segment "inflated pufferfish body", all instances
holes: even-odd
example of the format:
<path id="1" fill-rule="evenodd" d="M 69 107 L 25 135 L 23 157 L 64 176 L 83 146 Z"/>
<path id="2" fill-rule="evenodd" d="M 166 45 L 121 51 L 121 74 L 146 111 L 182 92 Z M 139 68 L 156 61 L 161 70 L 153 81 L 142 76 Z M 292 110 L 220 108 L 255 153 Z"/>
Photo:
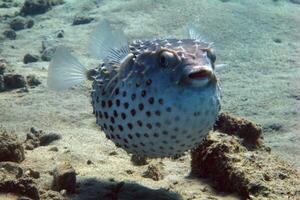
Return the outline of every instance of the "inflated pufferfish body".
<path id="1" fill-rule="evenodd" d="M 137 41 L 128 44 L 121 31 L 114 31 L 107 22 L 102 22 L 98 28 L 92 33 L 92 54 L 104 60 L 104 64 L 93 70 L 87 70 L 63 48 L 58 49 L 50 66 L 48 83 L 51 88 L 62 89 L 76 84 L 84 79 L 84 74 L 93 80 L 92 103 L 97 124 L 100 125 L 107 138 L 111 140 L 118 146 L 130 153 L 151 157 L 162 157 L 180 154 L 195 147 L 212 128 L 217 117 L 220 107 L 220 92 L 214 66 L 215 58 L 212 50 L 208 44 L 200 41 L 194 29 L 190 29 L 191 39 L 161 39 Z M 67 70 L 58 70 L 63 68 L 70 69 L 71 59 L 73 69 L 77 69 L 73 79 L 71 75 L 62 76 Z M 71 83 L 63 86 L 67 80 L 75 80 Z M 61 64 L 62 60 L 69 60 L 69 62 Z M 54 77 L 59 74 L 60 79 Z M 68 57 L 68 59 L 61 58 Z"/>

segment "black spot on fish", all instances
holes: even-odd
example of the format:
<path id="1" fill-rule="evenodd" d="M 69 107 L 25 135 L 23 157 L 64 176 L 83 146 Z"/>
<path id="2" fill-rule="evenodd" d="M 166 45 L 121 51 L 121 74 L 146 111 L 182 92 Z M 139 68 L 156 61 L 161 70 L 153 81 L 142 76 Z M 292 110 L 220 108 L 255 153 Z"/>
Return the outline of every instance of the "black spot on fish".
<path id="1" fill-rule="evenodd" d="M 146 111 L 146 113 L 147 117 L 151 117 L 151 112 L 150 111 Z"/>
<path id="2" fill-rule="evenodd" d="M 107 120 L 109 117 L 107 112 L 104 112 L 104 115 Z"/>
<path id="3" fill-rule="evenodd" d="M 140 133 L 135 133 L 136 137 L 139 138 L 140 138 L 141 134 L 140 136 Z"/>
<path id="4" fill-rule="evenodd" d="M 112 101 L 110 99 L 108 102 L 108 107 L 110 108 L 112 105 Z"/>
<path id="5" fill-rule="evenodd" d="M 168 135 L 168 131 L 164 131 L 162 132 L 164 135 Z"/>
<path id="6" fill-rule="evenodd" d="M 129 129 L 132 129 L 133 127 L 134 126 L 130 123 L 127 124 L 127 125 Z"/>
<path id="7" fill-rule="evenodd" d="M 154 112 L 156 113 L 155 114 L 158 116 L 162 115 L 160 114 L 162 113 L 158 110 Z"/>
<path id="8" fill-rule="evenodd" d="M 138 120 L 137 123 L 141 128 L 143 124 L 141 120 Z"/>
<path id="9" fill-rule="evenodd" d="M 105 122 L 103 125 L 103 127 L 106 131 L 107 127 L 106 123 Z"/>
<path id="10" fill-rule="evenodd" d="M 113 114 L 115 117 L 118 117 L 118 112 L 115 110 L 114 109 Z"/>
<path id="11" fill-rule="evenodd" d="M 146 95 L 146 90 L 142 90 L 141 95 L 143 97 L 147 96 Z"/>
<path id="12" fill-rule="evenodd" d="M 135 109 L 132 109 L 130 112 L 132 116 L 135 116 L 136 113 Z"/>
<path id="13" fill-rule="evenodd" d="M 133 102 L 136 98 L 136 94 L 132 94 L 131 97 L 131 98 Z"/>
<path id="14" fill-rule="evenodd" d="M 154 104 L 154 98 L 152 97 L 151 96 L 148 100 L 149 104 Z"/>
<path id="15" fill-rule="evenodd" d="M 115 119 L 112 117 L 110 117 L 111 123 L 115 124 L 113 123 L 115 123 Z"/>
<path id="16" fill-rule="evenodd" d="M 149 123 L 146 125 L 148 129 L 152 129 L 152 125 Z"/>
<path id="17" fill-rule="evenodd" d="M 115 91 L 115 95 L 118 95 L 120 91 L 119 88 L 116 88 Z"/>
<path id="18" fill-rule="evenodd" d="M 155 125 L 156 127 L 160 128 L 161 127 L 161 123 L 160 122 L 156 122 Z"/>
<path id="19" fill-rule="evenodd" d="M 152 83 L 152 80 L 150 79 L 149 78 L 146 82 L 146 83 L 149 87 Z"/>
<path id="20" fill-rule="evenodd" d="M 112 132 L 114 131 L 114 129 L 112 125 L 109 126 L 109 127 Z"/>
<path id="21" fill-rule="evenodd" d="M 127 109 L 129 107 L 129 103 L 126 102 L 123 104 L 125 109 Z"/>
<path id="22" fill-rule="evenodd" d="M 141 86 L 141 82 L 139 81 L 136 82 L 136 87 L 140 87 Z"/>
<path id="23" fill-rule="evenodd" d="M 117 107 L 121 106 L 120 105 L 120 100 L 118 99 L 117 98 L 116 103 Z"/>
<path id="24" fill-rule="evenodd" d="M 164 100 L 162 99 L 160 99 L 158 100 L 159 104 L 163 105 L 164 104 Z"/>
<path id="25" fill-rule="evenodd" d="M 123 131 L 123 126 L 122 125 L 118 125 L 119 130 L 122 131 Z"/>
<path id="26" fill-rule="evenodd" d="M 101 104 L 104 109 L 106 104 L 105 102 L 106 101 L 102 101 Z"/>
<path id="27" fill-rule="evenodd" d="M 144 105 L 141 103 L 140 102 L 139 106 L 138 106 L 141 111 L 144 109 Z"/>

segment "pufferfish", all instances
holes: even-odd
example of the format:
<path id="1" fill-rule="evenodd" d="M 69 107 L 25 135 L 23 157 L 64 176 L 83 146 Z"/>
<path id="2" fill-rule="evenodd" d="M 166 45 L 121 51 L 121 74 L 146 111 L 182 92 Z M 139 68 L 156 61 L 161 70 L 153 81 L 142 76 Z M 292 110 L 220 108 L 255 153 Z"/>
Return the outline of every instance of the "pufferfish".
<path id="1" fill-rule="evenodd" d="M 168 39 L 136 40 L 129 43 L 124 34 L 121 30 L 113 29 L 107 21 L 102 21 L 91 34 L 90 53 L 103 62 L 97 68 L 89 70 L 85 67 L 63 47 L 58 47 L 49 67 L 48 74 L 48 87 L 55 90 L 63 90 L 78 84 L 85 80 L 93 80 L 91 94 L 93 110 L 97 123 L 105 134 L 107 138 L 113 141 L 117 147 L 120 147 L 129 153 L 141 156 L 152 157 L 167 157 L 177 155 L 196 147 L 212 128 L 217 118 L 220 108 L 220 87 L 215 71 L 215 63 L 216 57 L 210 44 L 202 41 L 193 27 L 189 28 L 189 39 Z"/>

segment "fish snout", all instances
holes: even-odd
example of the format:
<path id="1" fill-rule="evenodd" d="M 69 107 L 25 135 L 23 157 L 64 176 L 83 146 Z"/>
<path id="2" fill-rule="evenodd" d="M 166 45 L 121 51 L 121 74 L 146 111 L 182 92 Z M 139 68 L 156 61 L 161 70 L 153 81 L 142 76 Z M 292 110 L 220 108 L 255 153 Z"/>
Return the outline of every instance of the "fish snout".
<path id="1" fill-rule="evenodd" d="M 211 67 L 204 65 L 205 66 L 201 66 L 185 67 L 185 68 L 183 72 L 183 78 L 184 82 L 186 82 L 192 85 L 192 86 L 199 87 L 203 86 L 210 82 L 215 83 L 217 82 L 217 80 L 216 76 L 213 71 Z"/>

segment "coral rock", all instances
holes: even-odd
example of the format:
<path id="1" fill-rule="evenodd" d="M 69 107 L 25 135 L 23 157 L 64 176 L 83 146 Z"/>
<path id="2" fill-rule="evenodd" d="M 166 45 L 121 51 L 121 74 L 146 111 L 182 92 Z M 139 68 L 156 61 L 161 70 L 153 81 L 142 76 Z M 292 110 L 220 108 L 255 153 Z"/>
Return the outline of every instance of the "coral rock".
<path id="1" fill-rule="evenodd" d="M 25 158 L 24 149 L 20 142 L 19 142 L 17 138 L 14 134 L 6 132 L 5 130 L 0 130 L 0 162 L 5 161 L 20 162 L 24 160 Z"/>
<path id="2" fill-rule="evenodd" d="M 60 191 L 64 189 L 68 191 L 67 192 L 73 193 L 75 192 L 76 184 L 76 173 L 73 167 L 68 163 L 63 163 L 59 165 L 58 165 L 54 171 L 53 176 L 54 177 L 53 184 L 53 190 L 58 191 Z"/>
<path id="3" fill-rule="evenodd" d="M 227 113 L 221 113 L 218 117 L 218 119 L 215 124 L 214 128 L 220 132 L 225 133 L 231 135 L 235 135 L 242 139 L 243 139 L 243 143 L 246 147 L 251 148 L 255 148 L 260 146 L 260 141 L 262 137 L 262 128 L 258 125 L 248 120 L 236 117 L 233 116 Z"/>
<path id="4" fill-rule="evenodd" d="M 203 178 L 210 178 L 214 183 L 218 190 L 229 192 L 236 192 L 244 198 L 255 197 L 259 199 L 265 198 L 270 199 L 287 199 L 291 197 L 296 197 L 300 192 L 300 177 L 296 170 L 282 161 L 281 161 L 264 148 L 262 148 L 250 151 L 244 146 L 238 137 L 217 132 L 214 132 L 209 134 L 198 148 L 192 151 L 192 173 Z M 286 175 L 284 179 L 278 175 L 282 173 Z"/>

